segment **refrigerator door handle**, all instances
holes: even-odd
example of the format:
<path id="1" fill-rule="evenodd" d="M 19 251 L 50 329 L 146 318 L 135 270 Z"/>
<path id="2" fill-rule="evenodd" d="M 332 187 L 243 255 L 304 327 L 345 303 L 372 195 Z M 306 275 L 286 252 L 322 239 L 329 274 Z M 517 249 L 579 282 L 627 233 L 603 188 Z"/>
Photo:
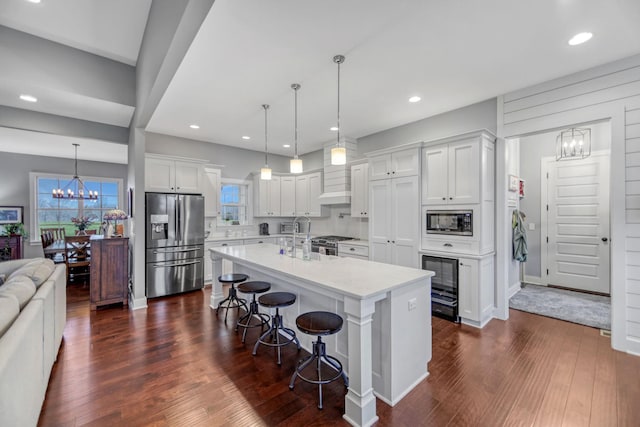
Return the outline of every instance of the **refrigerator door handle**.
<path id="1" fill-rule="evenodd" d="M 173 263 L 169 264 L 165 263 L 159 264 L 153 264 L 154 268 L 178 267 L 186 266 L 190 265 L 199 264 L 203 261 L 198 260 L 194 261 L 185 263 Z"/>
<path id="2" fill-rule="evenodd" d="M 197 247 L 194 247 L 190 248 L 177 249 L 159 250 L 155 250 L 151 253 L 156 254 L 166 254 L 184 252 L 188 252 L 197 251 L 200 249 Z"/>
<path id="3" fill-rule="evenodd" d="M 182 232 L 181 209 L 182 197 L 178 195 L 177 197 L 176 195 L 176 238 L 177 242 L 181 242 L 182 240 Z"/>

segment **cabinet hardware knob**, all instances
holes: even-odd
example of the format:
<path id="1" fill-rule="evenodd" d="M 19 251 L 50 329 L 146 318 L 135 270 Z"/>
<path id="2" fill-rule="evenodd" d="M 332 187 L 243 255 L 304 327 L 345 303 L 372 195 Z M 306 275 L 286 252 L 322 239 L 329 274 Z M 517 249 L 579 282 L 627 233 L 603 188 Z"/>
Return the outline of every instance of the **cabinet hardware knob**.
<path id="1" fill-rule="evenodd" d="M 453 245 L 449 243 L 446 243 L 442 246 L 448 247 L 452 247 Z"/>
<path id="2" fill-rule="evenodd" d="M 390 172 L 387 172 L 387 175 L 390 175 Z"/>
<path id="3" fill-rule="evenodd" d="M 607 242 L 608 240 L 608 238 L 607 237 L 603 237 L 601 240 L 604 242 Z"/>
<path id="4" fill-rule="evenodd" d="M 220 246 L 228 246 L 228 244 L 224 243 Z"/>
<path id="5" fill-rule="evenodd" d="M 442 200 L 446 200 L 446 197 L 443 197 Z"/>
<path id="6" fill-rule="evenodd" d="M 392 174 L 395 174 L 395 171 L 393 171 Z"/>
<path id="7" fill-rule="evenodd" d="M 387 240 L 387 243 L 390 243 L 390 240 Z"/>
<path id="8" fill-rule="evenodd" d="M 351 247 L 353 248 L 350 248 L 350 251 L 355 251 L 355 248 Z"/>
<path id="9" fill-rule="evenodd" d="M 393 241 L 391 242 L 395 244 L 395 240 L 391 240 Z"/>
<path id="10" fill-rule="evenodd" d="M 453 200 L 453 197 L 449 197 L 449 200 Z"/>

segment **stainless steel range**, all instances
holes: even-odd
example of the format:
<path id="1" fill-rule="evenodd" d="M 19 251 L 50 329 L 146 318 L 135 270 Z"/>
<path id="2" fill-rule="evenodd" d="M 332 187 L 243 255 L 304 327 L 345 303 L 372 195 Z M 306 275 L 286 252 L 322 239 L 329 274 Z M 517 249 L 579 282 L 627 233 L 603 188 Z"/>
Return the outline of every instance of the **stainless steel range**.
<path id="1" fill-rule="evenodd" d="M 312 238 L 311 242 L 312 244 L 312 252 L 318 252 L 322 254 L 338 256 L 338 242 L 343 241 L 349 240 L 353 240 L 353 237 L 337 236 L 320 236 L 318 237 Z"/>

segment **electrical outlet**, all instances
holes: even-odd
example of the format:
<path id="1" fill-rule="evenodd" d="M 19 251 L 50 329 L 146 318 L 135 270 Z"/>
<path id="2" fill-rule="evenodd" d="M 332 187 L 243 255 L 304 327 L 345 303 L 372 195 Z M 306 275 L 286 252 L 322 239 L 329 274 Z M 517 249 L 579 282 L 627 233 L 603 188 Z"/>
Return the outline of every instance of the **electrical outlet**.
<path id="1" fill-rule="evenodd" d="M 411 311 L 417 308 L 417 299 L 415 298 L 413 298 L 408 301 L 408 311 Z"/>
<path id="2" fill-rule="evenodd" d="M 535 230 L 536 228 L 535 223 L 529 223 L 529 230 Z"/>

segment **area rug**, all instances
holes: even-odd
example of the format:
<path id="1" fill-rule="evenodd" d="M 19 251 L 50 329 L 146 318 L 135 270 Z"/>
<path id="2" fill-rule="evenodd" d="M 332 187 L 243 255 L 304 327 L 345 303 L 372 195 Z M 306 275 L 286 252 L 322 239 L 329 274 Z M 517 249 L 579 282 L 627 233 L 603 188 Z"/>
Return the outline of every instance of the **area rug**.
<path id="1" fill-rule="evenodd" d="M 611 317 L 610 310 L 610 297 L 582 293 L 528 284 L 524 284 L 521 290 L 510 299 L 509 304 L 510 308 L 554 318 L 601 329 L 610 330 L 611 326 L 610 321 Z"/>

